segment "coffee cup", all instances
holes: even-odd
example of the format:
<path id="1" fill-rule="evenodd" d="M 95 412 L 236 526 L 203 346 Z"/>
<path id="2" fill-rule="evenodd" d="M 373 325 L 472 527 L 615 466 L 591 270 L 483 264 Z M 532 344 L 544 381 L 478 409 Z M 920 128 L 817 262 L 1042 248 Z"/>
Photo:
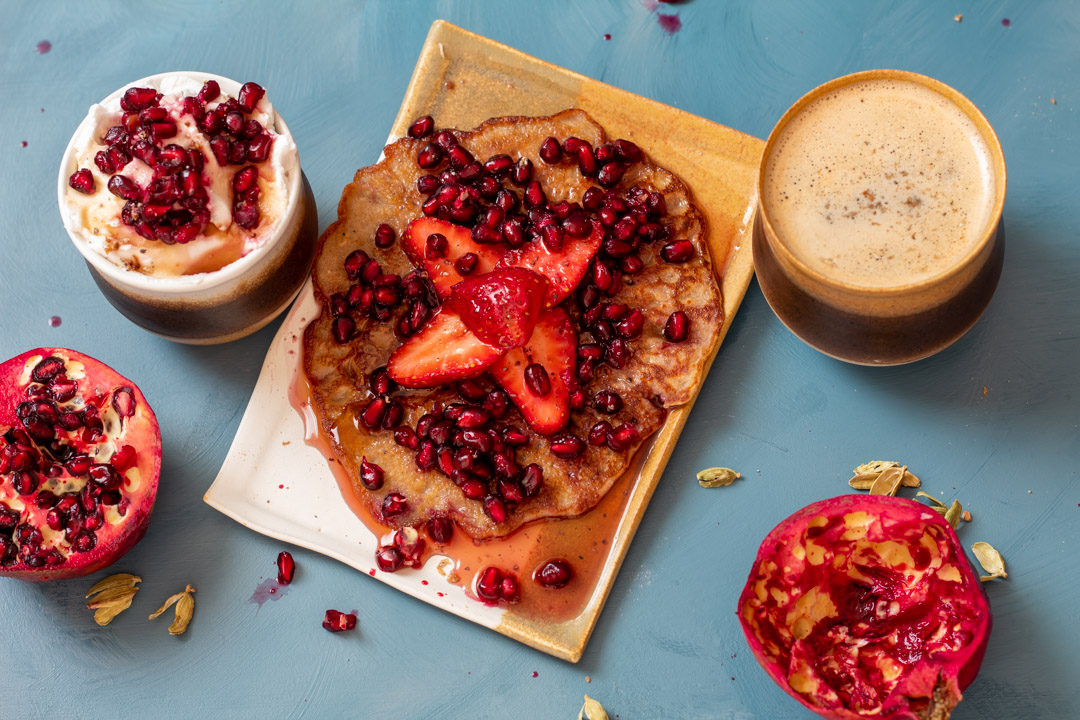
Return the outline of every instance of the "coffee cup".
<path id="1" fill-rule="evenodd" d="M 805 94 L 782 116 L 765 144 L 758 179 L 759 202 L 753 241 L 755 270 L 765 298 L 781 321 L 807 344 L 837 359 L 864 365 L 896 365 L 931 356 L 960 338 L 982 314 L 996 288 L 1004 256 L 1004 233 L 1001 219 L 1006 187 L 1006 169 L 1000 144 L 988 121 L 966 97 L 941 82 L 916 73 L 894 70 L 870 70 L 834 79 Z"/>

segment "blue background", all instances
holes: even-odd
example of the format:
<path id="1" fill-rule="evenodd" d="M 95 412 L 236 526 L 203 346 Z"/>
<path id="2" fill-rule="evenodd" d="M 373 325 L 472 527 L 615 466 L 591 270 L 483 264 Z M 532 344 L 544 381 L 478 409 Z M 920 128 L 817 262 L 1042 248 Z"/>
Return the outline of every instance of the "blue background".
<path id="1" fill-rule="evenodd" d="M 766 677 L 747 649 L 733 609 L 758 543 L 777 521 L 811 501 L 845 492 L 850 468 L 869 459 L 900 459 L 924 479 L 925 489 L 948 501 L 957 496 L 975 517 L 959 531 L 965 545 L 988 540 L 1005 555 L 1011 577 L 988 587 L 996 622 L 983 669 L 954 718 L 1080 717 L 1080 562 L 1080 466 L 1077 356 L 1080 352 L 1079 203 L 1080 4 L 1071 2 L 685 2 L 658 8 L 679 16 L 681 31 L 665 32 L 654 8 L 637 0 L 445 2 L 226 3 L 190 0 L 161 5 L 129 2 L 1 2 L 0 26 L 0 358 L 42 345 L 70 346 L 97 357 L 137 380 L 159 414 L 166 456 L 154 520 L 144 541 L 115 567 L 145 578 L 133 608 L 104 630 L 95 626 L 82 598 L 92 579 L 42 585 L 0 581 L 0 717 L 575 717 L 585 692 L 603 702 L 613 718 L 811 718 Z M 572 666 L 420 603 L 329 559 L 296 549 L 297 579 L 280 598 L 260 606 L 250 600 L 260 581 L 272 576 L 280 544 L 244 529 L 200 501 L 225 456 L 277 323 L 232 345 L 193 349 L 156 338 L 126 321 L 101 297 L 62 228 L 55 202 L 57 162 L 87 106 L 128 81 L 165 70 L 198 69 L 264 84 L 295 135 L 325 228 L 353 171 L 378 157 L 431 21 L 442 18 L 562 66 L 763 138 L 796 97 L 831 77 L 878 66 L 928 73 L 965 93 L 983 110 L 1001 138 L 1009 170 L 1006 265 L 995 297 L 979 324 L 953 347 L 926 361 L 892 369 L 848 366 L 818 354 L 785 330 L 752 284 L 645 517 L 583 659 Z M 187 582 L 198 587 L 196 617 L 180 640 L 143 618 Z M 695 471 L 715 464 L 739 469 L 745 479 L 717 491 L 697 487 Z M 358 632 L 332 636 L 318 626 L 326 607 L 360 611 Z"/>

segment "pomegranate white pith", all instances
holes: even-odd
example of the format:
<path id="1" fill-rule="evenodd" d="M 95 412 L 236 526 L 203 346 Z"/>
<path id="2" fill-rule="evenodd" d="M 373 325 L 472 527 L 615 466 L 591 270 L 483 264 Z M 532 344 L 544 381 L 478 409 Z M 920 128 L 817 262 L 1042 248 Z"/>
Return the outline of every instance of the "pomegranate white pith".
<path id="1" fill-rule="evenodd" d="M 92 573 L 116 561 L 143 537 L 156 496 L 161 462 L 161 439 L 156 417 L 138 387 L 100 361 L 64 348 L 39 348 L 0 364 L 0 576 L 40 581 L 75 577 Z"/>
<path id="2" fill-rule="evenodd" d="M 919 503 L 895 497 L 850 495 L 814 503 L 781 522 L 763 542 L 739 603 L 738 615 L 753 653 L 772 678 L 793 697 L 824 717 L 845 720 L 860 718 L 947 718 L 978 671 L 992 626 L 988 602 L 951 526 L 941 516 Z"/>

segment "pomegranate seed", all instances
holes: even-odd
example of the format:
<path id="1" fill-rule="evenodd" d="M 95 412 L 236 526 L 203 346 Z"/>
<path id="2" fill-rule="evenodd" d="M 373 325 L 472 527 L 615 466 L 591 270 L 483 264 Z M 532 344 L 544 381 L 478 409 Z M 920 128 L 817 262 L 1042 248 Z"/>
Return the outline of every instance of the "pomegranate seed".
<path id="1" fill-rule="evenodd" d="M 588 441 L 590 445 L 597 446 L 601 446 L 606 444 L 612 427 L 608 421 L 599 421 L 593 425 L 588 434 Z"/>
<path id="2" fill-rule="evenodd" d="M 395 232 L 391 226 L 385 223 L 381 223 L 376 229 L 374 237 L 374 242 L 377 247 L 382 248 L 387 248 L 394 244 L 396 237 Z"/>
<path id="3" fill-rule="evenodd" d="M 502 523 L 506 521 L 507 517 L 507 512 L 503 499 L 493 495 L 488 495 L 483 498 L 483 507 L 488 516 L 496 523 Z"/>
<path id="4" fill-rule="evenodd" d="M 377 550 L 375 556 L 379 569 L 385 572 L 395 572 L 400 569 L 404 561 L 404 557 L 401 551 L 397 547 L 391 546 L 380 546 Z"/>
<path id="5" fill-rule="evenodd" d="M 436 145 L 443 149 L 448 149 L 459 144 L 458 140 L 453 131 L 447 129 L 436 133 L 433 140 Z"/>
<path id="6" fill-rule="evenodd" d="M 484 169 L 492 175 L 499 177 L 510 171 L 514 164 L 513 160 L 509 155 L 503 154 L 497 154 L 488 159 L 484 164 Z"/>
<path id="7" fill-rule="evenodd" d="M 445 257 L 448 247 L 448 242 L 446 237 L 440 233 L 433 233 L 427 237 L 425 248 L 425 257 L 429 260 L 435 260 Z"/>
<path id="8" fill-rule="evenodd" d="M 524 220 L 519 217 L 515 217 L 509 219 L 502 224 L 501 231 L 502 237 L 510 247 L 515 248 L 522 246 L 525 242 Z"/>
<path id="9" fill-rule="evenodd" d="M 434 468 L 437 462 L 437 451 L 433 442 L 429 441 L 424 441 L 419 447 L 416 457 L 416 461 L 417 467 L 421 470 L 429 470 Z"/>
<path id="10" fill-rule="evenodd" d="M 460 488 L 465 497 L 469 499 L 478 500 L 486 494 L 487 490 L 484 484 L 477 480 L 472 478 L 468 478 L 461 483 Z"/>
<path id="11" fill-rule="evenodd" d="M 622 162 L 616 161 L 610 161 L 603 165 L 597 174 L 597 182 L 602 186 L 606 188 L 616 185 L 622 178 L 627 168 Z"/>
<path id="12" fill-rule="evenodd" d="M 241 87 L 237 97 L 237 101 L 242 109 L 248 113 L 252 112 L 259 101 L 265 94 L 265 90 L 259 84 L 252 82 L 246 82 Z"/>
<path id="13" fill-rule="evenodd" d="M 543 243 L 547 249 L 553 253 L 557 253 L 562 250 L 564 243 L 565 235 L 562 229 L 558 226 L 552 224 L 543 227 L 541 233 Z"/>
<path id="14" fill-rule="evenodd" d="M 493 601 L 497 600 L 500 595 L 500 587 L 503 577 L 502 573 L 497 567 L 489 566 L 480 571 L 476 576 L 475 587 L 475 591 L 478 596 L 484 600 Z"/>
<path id="15" fill-rule="evenodd" d="M 394 432 L 394 439 L 397 444 L 412 450 L 415 450 L 418 446 L 419 440 L 412 428 L 405 426 L 397 428 Z"/>
<path id="16" fill-rule="evenodd" d="M 608 446 L 613 450 L 617 452 L 622 452 L 638 441 L 639 435 L 636 429 L 631 425 L 627 424 L 623 424 L 612 430 L 608 435 Z"/>
<path id="17" fill-rule="evenodd" d="M 581 455 L 585 449 L 585 443 L 579 438 L 572 434 L 567 433 L 559 436 L 552 440 L 550 444 L 551 452 L 560 458 L 569 459 L 575 458 Z"/>
<path id="18" fill-rule="evenodd" d="M 427 524 L 427 532 L 430 538 L 435 542 L 441 544 L 445 544 L 450 542 L 453 536 L 454 530 L 454 523 L 449 518 L 441 517 L 437 517 L 429 520 Z"/>
<path id="19" fill-rule="evenodd" d="M 469 275 L 474 271 L 480 259 L 476 253 L 469 252 L 464 254 L 455 261 L 454 266 L 458 273 L 462 275 Z"/>
<path id="20" fill-rule="evenodd" d="M 543 472 L 541 467 L 534 463 L 525 466 L 520 482 L 523 492 L 526 497 L 532 497 L 538 494 L 543 484 Z"/>
<path id="21" fill-rule="evenodd" d="M 499 494 L 506 502 L 513 503 L 521 502 L 524 496 L 521 486 L 513 480 L 504 477 L 499 479 L 497 484 Z"/>
<path id="22" fill-rule="evenodd" d="M 121 108 L 129 112 L 136 112 L 152 105 L 156 105 L 158 98 L 157 91 L 151 88 L 137 88 L 133 87 L 126 90 L 121 99 Z"/>
<path id="23" fill-rule="evenodd" d="M 625 364 L 629 358 L 630 353 L 628 347 L 622 338 L 614 338 L 609 341 L 605 347 L 605 358 L 609 364 L 617 369 L 621 369 Z"/>
<path id="24" fill-rule="evenodd" d="M 576 156 L 581 148 L 585 147 L 589 148 L 591 153 L 591 147 L 588 142 L 576 137 L 570 137 L 563 141 L 563 151 L 568 155 L 577 157 Z"/>
<path id="25" fill-rule="evenodd" d="M 62 513 L 55 508 L 51 508 L 46 515 L 46 523 L 53 531 L 59 531 L 63 529 L 64 525 L 64 519 Z"/>
<path id="26" fill-rule="evenodd" d="M 427 195 L 435 191 L 438 187 L 440 183 L 437 177 L 433 175 L 421 175 L 417 180 L 416 186 L 419 193 Z"/>
<path id="27" fill-rule="evenodd" d="M 559 162 L 562 157 L 562 147 L 556 138 L 548 136 L 541 144 L 539 150 L 540 157 L 546 164 L 554 164 Z"/>
<path id="28" fill-rule="evenodd" d="M 521 157 L 513 167 L 510 172 L 510 176 L 513 183 L 519 186 L 524 186 L 532 181 L 533 173 L 533 165 L 530 159 L 526 157 Z"/>
<path id="29" fill-rule="evenodd" d="M 174 137 L 178 134 L 178 129 L 176 123 L 169 121 L 156 122 L 151 125 L 151 134 L 157 141 Z"/>
<path id="30" fill-rule="evenodd" d="M 39 480 L 36 474 L 32 471 L 28 470 L 14 473 L 11 479 L 12 484 L 19 495 L 28 495 L 34 493 L 38 488 L 39 484 Z"/>
<path id="31" fill-rule="evenodd" d="M 471 407 L 465 409 L 456 420 L 456 423 L 459 428 L 466 429 L 480 428 L 487 424 L 491 418 L 491 414 L 487 409 L 476 407 Z"/>
<path id="32" fill-rule="evenodd" d="M 347 614 L 334 609 L 330 609 L 326 611 L 322 624 L 325 629 L 331 632 L 340 632 L 352 630 L 356 627 L 357 616 L 351 613 Z"/>
<path id="33" fill-rule="evenodd" d="M 592 230 L 592 224 L 583 214 L 575 213 L 566 218 L 562 223 L 562 227 L 565 232 L 572 237 L 577 238 L 582 238 L 591 234 Z"/>
<path id="34" fill-rule="evenodd" d="M 562 588 L 569 583 L 572 578 L 573 573 L 570 565 L 566 560 L 560 559 L 552 559 L 543 563 L 534 571 L 533 578 L 537 583 L 544 587 L 554 589 Z"/>
<path id="35" fill-rule="evenodd" d="M 637 145 L 629 140 L 619 139 L 613 143 L 616 155 L 624 161 L 631 164 L 639 162 L 643 159 L 643 153 Z"/>
<path id="36" fill-rule="evenodd" d="M 531 392 L 538 397 L 546 397 L 551 391 L 551 384 L 549 375 L 545 367 L 538 363 L 531 363 L 524 369 L 524 381 Z"/>
<path id="37" fill-rule="evenodd" d="M 424 138 L 431 134 L 434 128 L 434 123 L 433 119 L 430 115 L 426 115 L 415 120 L 410 126 L 408 130 L 408 135 L 415 139 L 419 139 Z"/>
<path id="38" fill-rule="evenodd" d="M 76 537 L 72 545 L 77 552 L 89 552 L 96 546 L 97 540 L 96 534 L 91 530 L 85 530 Z"/>
<path id="39" fill-rule="evenodd" d="M 598 163 L 588 143 L 585 143 L 578 148 L 577 155 L 579 170 L 581 174 L 587 177 L 595 177 L 598 172 Z"/>
<path id="40" fill-rule="evenodd" d="M 65 368 L 65 364 L 63 359 L 54 355 L 51 355 L 39 361 L 32 370 L 31 374 L 31 378 L 34 382 L 41 383 L 46 383 L 57 377 Z"/>
<path id="41" fill-rule="evenodd" d="M 109 462 L 117 471 L 122 473 L 136 464 L 137 460 L 137 453 L 133 446 L 124 444 L 112 456 Z"/>
<path id="42" fill-rule="evenodd" d="M 685 262 L 694 257 L 696 251 L 692 242 L 688 240 L 677 240 L 663 246 L 660 251 L 660 257 L 665 261 L 669 263 L 680 263 Z"/>
<path id="43" fill-rule="evenodd" d="M 359 472 L 361 483 L 366 489 L 374 491 L 379 490 L 383 485 L 383 478 L 384 474 L 382 469 L 379 465 L 367 461 L 366 456 L 362 458 Z"/>
<path id="44" fill-rule="evenodd" d="M 235 173 L 233 177 L 233 188 L 235 192 L 241 194 L 245 193 L 257 185 L 258 175 L 258 170 L 252 165 L 248 165 Z"/>
<path id="45" fill-rule="evenodd" d="M 335 340 L 338 344 L 344 344 L 350 340 L 355 332 L 356 327 L 354 321 L 348 317 L 339 317 L 334 319 L 332 326 L 332 333 Z"/>
<path id="46" fill-rule="evenodd" d="M 520 586 L 516 578 L 510 575 L 505 575 L 499 586 L 499 593 L 502 599 L 508 603 L 516 603 L 520 598 Z"/>
<path id="47" fill-rule="evenodd" d="M 372 430 L 378 429 L 381 425 L 387 406 L 387 401 L 380 397 L 376 397 L 365 407 L 361 413 L 361 419 L 362 423 L 367 429 Z"/>
<path id="48" fill-rule="evenodd" d="M 644 322 L 644 315 L 641 309 L 634 309 L 616 324 L 616 332 L 622 337 L 626 339 L 632 339 L 637 337 L 642 333 Z"/>
<path id="49" fill-rule="evenodd" d="M 684 311 L 675 311 L 669 317 L 665 325 L 663 332 L 664 336 L 669 342 L 678 343 L 685 341 L 689 337 L 690 325 L 690 320 Z"/>
<path id="50" fill-rule="evenodd" d="M 434 143 L 427 143 L 419 151 L 417 157 L 417 164 L 424 169 L 430 169 L 439 165 L 443 159 L 444 153 L 441 147 Z"/>
<path id="51" fill-rule="evenodd" d="M 94 157 L 94 162 L 98 169 L 104 174 L 109 175 L 113 173 L 116 169 L 113 165 L 106 151 L 98 151 Z"/>
<path id="52" fill-rule="evenodd" d="M 485 409 L 489 411 L 494 419 L 498 419 L 502 418 L 506 412 L 509 406 L 509 397 L 505 392 L 497 388 L 489 392 L 483 403 Z"/>
<path id="53" fill-rule="evenodd" d="M 205 104 L 214 100 L 220 95 L 220 85 L 214 80 L 207 80 L 197 94 L 197 98 Z"/>
<path id="54" fill-rule="evenodd" d="M 449 161 L 452 168 L 459 170 L 474 162 L 474 156 L 466 149 L 459 145 L 453 145 L 447 149 L 446 153 Z"/>
<path id="55" fill-rule="evenodd" d="M 95 182 L 93 174 L 88 168 L 79 169 L 69 177 L 69 184 L 73 189 L 84 194 L 92 194 L 95 189 Z"/>
<path id="56" fill-rule="evenodd" d="M 281 551 L 277 557 L 276 563 L 278 571 L 277 578 L 279 584 L 284 585 L 289 585 L 293 580 L 295 569 L 295 563 L 293 558 L 289 552 L 285 551 Z"/>
<path id="57" fill-rule="evenodd" d="M 235 223 L 240 227 L 246 229 L 253 229 L 259 224 L 259 211 L 256 203 L 246 200 L 244 200 L 235 204 L 233 208 L 233 218 Z"/>
<path id="58" fill-rule="evenodd" d="M 644 263 L 639 257 L 631 255 L 626 257 L 621 260 L 620 265 L 622 272 L 629 275 L 635 275 L 641 272 L 644 268 Z"/>
<path id="59" fill-rule="evenodd" d="M 616 392 L 606 390 L 597 393 L 594 399 L 594 406 L 597 411 L 604 414 L 614 414 L 623 408 L 623 402 L 620 396 Z"/>
<path id="60" fill-rule="evenodd" d="M 406 498 L 399 493 L 395 492 L 387 495 L 382 502 L 381 509 L 382 515 L 384 519 L 388 519 L 396 517 L 404 513 L 408 510 L 408 504 Z"/>
<path id="61" fill-rule="evenodd" d="M 581 203 L 585 210 L 596 211 L 600 209 L 602 205 L 604 193 L 601 189 L 594 186 L 589 188 L 582 196 Z"/>
<path id="62" fill-rule="evenodd" d="M 519 198 L 512 190 L 506 189 L 500 189 L 495 198 L 495 204 L 506 213 L 510 213 L 517 209 L 520 202 Z"/>
<path id="63" fill-rule="evenodd" d="M 528 438 L 519 428 L 512 426 L 505 426 L 501 432 L 501 438 L 505 444 L 514 447 L 520 447 L 528 444 Z"/>

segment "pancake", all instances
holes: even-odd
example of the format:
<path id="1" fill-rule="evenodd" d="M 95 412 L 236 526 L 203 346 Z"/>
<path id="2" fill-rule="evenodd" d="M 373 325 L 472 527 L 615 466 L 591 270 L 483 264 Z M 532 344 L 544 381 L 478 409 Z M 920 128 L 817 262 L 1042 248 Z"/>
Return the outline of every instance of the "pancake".
<path id="1" fill-rule="evenodd" d="M 666 236 L 640 245 L 641 271 L 623 275 L 612 296 L 602 296 L 602 303 L 640 308 L 645 316 L 641 334 L 622 343 L 629 352 L 613 361 L 587 361 L 593 372 L 579 371 L 582 406 L 572 411 L 566 429 L 547 437 L 532 431 L 513 404 L 484 426 L 512 465 L 452 473 L 418 467 L 417 451 L 394 440 L 397 427 L 416 428 L 426 413 L 440 418 L 447 408 L 481 406 L 483 401 L 467 401 L 455 386 L 417 389 L 392 388 L 383 399 L 400 408 L 401 416 L 385 428 L 369 429 L 361 416 L 376 398 L 370 379 L 403 341 L 394 331 L 409 308 L 405 303 L 381 310 L 382 319 L 354 311 L 347 315 L 356 325 L 346 342 L 335 340 L 335 310 L 341 318 L 341 300 L 357 282 L 345 271 L 346 260 L 357 248 L 378 262 L 382 275 L 422 277 L 403 249 L 402 238 L 410 222 L 424 215 L 421 208 L 428 196 L 417 189 L 418 176 L 445 170 L 446 163 L 428 172 L 418 168 L 417 153 L 431 140 L 406 137 L 386 146 L 381 162 L 359 170 L 340 198 L 337 220 L 322 234 L 313 270 L 314 289 L 322 311 L 305 329 L 303 367 L 310 383 L 313 410 L 336 459 L 348 475 L 361 502 L 390 527 L 418 526 L 434 518 L 449 518 L 476 540 L 504 536 L 531 520 L 577 516 L 593 508 L 630 465 L 637 450 L 660 428 L 669 409 L 687 402 L 704 375 L 711 348 L 723 322 L 721 297 L 705 240 L 706 225 L 687 188 L 675 175 L 645 160 L 631 165 L 610 192 L 642 199 L 649 192 L 661 194 L 666 213 L 657 219 Z M 577 203 L 596 182 L 580 173 L 577 163 L 546 164 L 538 153 L 546 137 L 583 139 L 596 149 L 607 142 L 603 129 L 581 110 L 568 110 L 549 117 L 491 119 L 472 131 L 452 131 L 458 142 L 481 162 L 497 154 L 529 159 L 551 206 L 561 201 Z M 593 312 L 591 322 L 584 307 L 593 268 L 591 263 L 585 280 L 562 304 L 577 326 L 579 347 L 603 345 Z M 465 497 L 463 477 L 483 482 L 486 496 L 501 499 L 506 518 L 486 510 L 484 501 Z M 686 312 L 692 329 L 685 342 L 668 342 L 662 330 L 674 311 Z M 689 240 L 695 251 L 689 261 L 669 263 L 657 257 L 661 246 L 676 240 Z M 601 420 L 626 429 L 617 440 L 597 445 L 586 442 L 592 428 Z M 584 442 L 585 449 L 578 457 L 559 457 L 550 446 L 569 433 Z M 535 495 L 522 494 L 522 470 L 532 463 L 542 468 L 543 482 Z M 593 399 L 601 391 L 615 391 L 623 402 L 617 412 L 606 414 L 595 409 Z M 382 487 L 367 490 L 360 478 L 363 460 L 382 469 Z M 385 248 L 376 247 L 375 234 L 381 223 L 394 229 L 396 242 Z M 468 395 L 498 387 L 487 373 L 472 380 Z M 508 426 L 521 433 L 527 444 L 512 448 L 499 441 Z M 462 446 L 459 434 L 436 447 L 450 453 Z M 503 185 L 522 195 L 521 189 L 504 180 Z M 610 266 L 619 264 L 601 252 Z M 400 499 L 390 513 L 387 504 Z"/>

